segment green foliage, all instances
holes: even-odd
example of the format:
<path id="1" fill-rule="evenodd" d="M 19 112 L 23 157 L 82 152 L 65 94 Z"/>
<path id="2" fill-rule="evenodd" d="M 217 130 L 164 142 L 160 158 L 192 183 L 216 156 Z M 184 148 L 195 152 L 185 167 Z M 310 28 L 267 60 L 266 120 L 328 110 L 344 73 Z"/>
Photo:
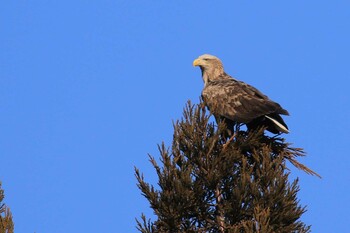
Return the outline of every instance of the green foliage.
<path id="1" fill-rule="evenodd" d="M 2 202 L 4 198 L 4 192 L 1 187 L 1 181 L 0 183 L 0 233 L 13 233 L 14 231 L 14 224 L 12 220 L 12 215 L 9 208 L 2 203 Z"/>
<path id="2" fill-rule="evenodd" d="M 209 117 L 203 104 L 195 105 L 188 103 L 182 119 L 174 124 L 174 134 L 171 149 L 166 148 L 164 143 L 159 147 L 161 167 L 151 155 L 150 160 L 158 175 L 158 189 L 145 181 L 143 176 L 136 167 L 135 172 L 139 187 L 143 195 L 148 199 L 157 219 L 153 222 L 142 215 L 141 221 L 137 220 L 137 228 L 142 233 L 160 232 L 268 232 L 310 232 L 310 227 L 299 220 L 305 209 L 298 204 L 297 194 L 299 190 L 298 179 L 289 184 L 286 160 L 308 173 L 317 174 L 295 160 L 296 157 L 304 155 L 302 149 L 292 148 L 281 138 L 267 136 L 263 134 L 264 129 L 249 133 L 240 130 L 237 125 L 234 135 L 229 139 L 224 135 L 227 135 L 225 123 L 219 123 L 216 127 Z"/>

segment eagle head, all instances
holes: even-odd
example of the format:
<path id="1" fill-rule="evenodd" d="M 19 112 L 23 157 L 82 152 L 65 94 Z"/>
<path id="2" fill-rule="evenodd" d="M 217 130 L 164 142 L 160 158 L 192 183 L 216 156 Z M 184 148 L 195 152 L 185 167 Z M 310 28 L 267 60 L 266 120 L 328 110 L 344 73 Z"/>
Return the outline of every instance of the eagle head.
<path id="1" fill-rule="evenodd" d="M 202 77 L 205 84 L 206 85 L 209 81 L 213 81 L 217 77 L 221 76 L 224 72 L 223 66 L 221 60 L 213 55 L 205 54 L 198 57 L 198 58 L 193 61 L 193 66 L 199 66 L 202 72 Z"/>

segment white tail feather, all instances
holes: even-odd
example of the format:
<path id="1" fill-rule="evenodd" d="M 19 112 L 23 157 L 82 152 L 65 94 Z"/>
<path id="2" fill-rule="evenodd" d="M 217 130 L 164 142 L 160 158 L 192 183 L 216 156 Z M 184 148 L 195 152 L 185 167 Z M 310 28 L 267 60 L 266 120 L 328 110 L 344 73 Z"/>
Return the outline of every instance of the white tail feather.
<path id="1" fill-rule="evenodd" d="M 289 130 L 283 125 L 276 120 L 266 115 L 265 116 L 265 117 L 272 121 L 277 127 L 281 132 L 285 133 L 289 133 Z"/>

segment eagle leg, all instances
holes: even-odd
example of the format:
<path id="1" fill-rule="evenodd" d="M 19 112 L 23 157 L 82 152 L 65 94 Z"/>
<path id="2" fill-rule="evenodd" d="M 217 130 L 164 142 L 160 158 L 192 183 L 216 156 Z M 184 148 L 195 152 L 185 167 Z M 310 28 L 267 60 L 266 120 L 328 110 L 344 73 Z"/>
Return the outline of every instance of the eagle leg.
<path id="1" fill-rule="evenodd" d="M 238 131 L 235 131 L 232 136 L 231 136 L 229 140 L 227 140 L 223 146 L 223 151 L 225 151 L 230 142 L 234 140 L 233 139 L 237 136 Z"/>

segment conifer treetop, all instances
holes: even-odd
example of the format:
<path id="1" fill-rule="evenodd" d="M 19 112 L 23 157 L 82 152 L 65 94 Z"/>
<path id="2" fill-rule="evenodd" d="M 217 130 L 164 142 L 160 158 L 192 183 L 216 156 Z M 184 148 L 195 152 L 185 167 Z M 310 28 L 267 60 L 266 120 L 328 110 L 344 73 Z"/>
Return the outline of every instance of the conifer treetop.
<path id="1" fill-rule="evenodd" d="M 160 162 L 152 156 L 148 156 L 158 176 L 158 183 L 157 187 L 146 182 L 141 172 L 135 167 L 135 173 L 142 195 L 145 196 L 154 212 L 156 218 L 153 222 L 142 214 L 141 219 L 137 221 L 137 229 L 142 233 L 160 232 L 310 232 L 310 227 L 300 221 L 301 215 L 306 211 L 305 207 L 300 206 L 297 196 L 299 188 L 297 179 L 290 183 L 288 180 L 289 172 L 286 165 L 286 161 L 291 161 L 291 163 L 309 174 L 317 174 L 298 162 L 297 158 L 306 154 L 299 148 L 293 148 L 282 138 L 265 136 L 263 128 L 249 133 L 237 127 L 233 138 L 228 137 L 225 123 L 214 124 L 203 103 L 194 105 L 189 102 L 185 107 L 182 118 L 174 123 L 174 132 L 172 145 L 169 149 L 163 143 L 159 146 Z"/>

